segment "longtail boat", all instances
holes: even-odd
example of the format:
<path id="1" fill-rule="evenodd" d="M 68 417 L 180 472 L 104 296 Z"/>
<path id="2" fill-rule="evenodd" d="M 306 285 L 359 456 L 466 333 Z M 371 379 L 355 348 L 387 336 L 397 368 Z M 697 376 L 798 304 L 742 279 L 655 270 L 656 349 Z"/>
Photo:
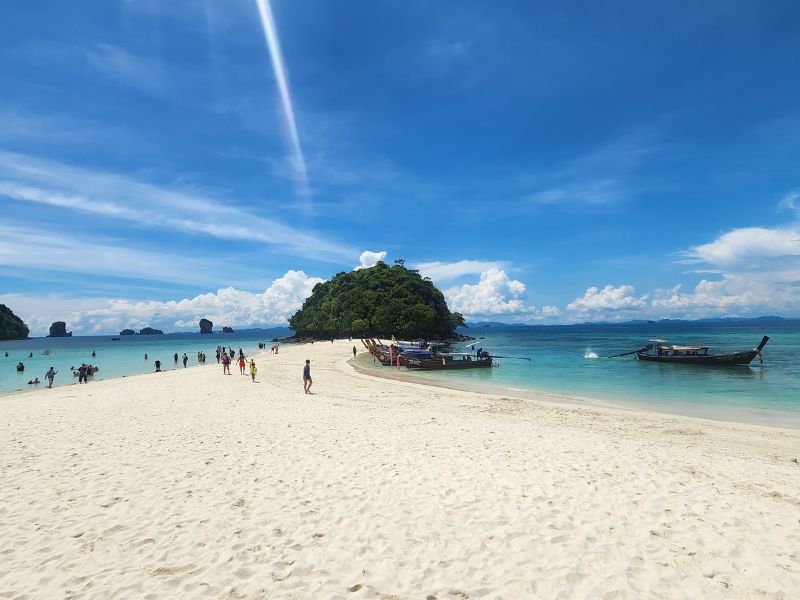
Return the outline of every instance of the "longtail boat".
<path id="1" fill-rule="evenodd" d="M 400 363 L 410 369 L 439 370 L 452 370 L 491 367 L 493 364 L 492 358 L 488 353 L 484 353 L 479 357 L 473 354 L 461 353 L 440 353 L 436 354 L 417 352 L 404 352 L 400 357 Z"/>
<path id="2" fill-rule="evenodd" d="M 764 363 L 761 351 L 769 340 L 769 336 L 764 336 L 758 346 L 750 350 L 727 354 L 709 354 L 709 346 L 690 346 L 668 345 L 662 340 L 653 340 L 647 345 L 641 349 L 627 354 L 636 354 L 636 359 L 644 361 L 677 364 L 689 364 L 709 366 L 745 366 L 750 364 L 755 357 L 759 356 L 759 362 Z"/>

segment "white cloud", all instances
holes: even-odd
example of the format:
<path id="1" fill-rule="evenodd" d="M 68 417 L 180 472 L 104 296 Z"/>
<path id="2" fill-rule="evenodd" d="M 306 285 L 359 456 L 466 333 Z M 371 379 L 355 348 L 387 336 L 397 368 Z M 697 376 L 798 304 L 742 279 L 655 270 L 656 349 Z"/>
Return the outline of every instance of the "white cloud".
<path id="1" fill-rule="evenodd" d="M 387 254 L 386 251 L 375 252 L 366 250 L 361 253 L 359 260 L 360 264 L 354 268 L 356 270 L 373 267 L 380 261 L 384 260 Z"/>
<path id="2" fill-rule="evenodd" d="M 423 277 L 428 277 L 432 280 L 437 281 L 449 281 L 467 275 L 479 275 L 490 269 L 503 269 L 507 268 L 506 263 L 499 261 L 487 261 L 463 260 L 451 263 L 437 262 L 432 262 L 420 263 L 415 266 Z"/>
<path id="3" fill-rule="evenodd" d="M 614 203 L 625 195 L 618 181 L 611 179 L 599 179 L 575 183 L 568 183 L 563 186 L 546 189 L 532 194 L 529 198 L 530 202 L 543 205 L 568 204 L 593 204 L 598 205 Z"/>
<path id="4" fill-rule="evenodd" d="M 24 228 L 5 227 L 0 225 L 0 266 L 51 271 L 62 273 L 113 276 L 129 279 L 138 279 L 174 283 L 207 285 L 211 282 L 245 280 L 247 273 L 246 267 L 219 257 L 186 256 L 167 251 L 152 251 L 126 247 L 112 240 L 87 242 L 46 230 L 35 230 Z"/>
<path id="5" fill-rule="evenodd" d="M 546 305 L 541 308 L 541 314 L 543 318 L 547 319 L 551 319 L 559 317 L 562 315 L 562 311 L 558 307 L 550 305 Z"/>
<path id="6" fill-rule="evenodd" d="M 0 193 L 19 201 L 48 205 L 81 213 L 97 215 L 130 223 L 149 229 L 162 229 L 222 239 L 261 243 L 276 247 L 281 253 L 331 262 L 349 261 L 357 253 L 354 249 L 284 224 L 275 219 L 262 217 L 242 207 L 241 203 L 200 193 L 193 189 L 161 187 L 125 176 L 80 168 L 18 154 L 0 151 Z"/>
<path id="7" fill-rule="evenodd" d="M 796 314 L 800 309 L 800 226 L 793 224 L 780 228 L 768 228 L 754 227 L 734 229 L 721 235 L 711 242 L 693 247 L 683 253 L 687 258 L 687 262 L 702 263 L 711 266 L 721 277 L 717 280 L 702 279 L 692 291 L 682 292 L 682 286 L 657 291 L 651 306 L 656 312 L 693 318 L 722 315 L 729 316 L 743 316 L 759 314 Z M 785 196 L 780 207 L 794 209 L 800 193 L 792 192 Z"/>
<path id="8" fill-rule="evenodd" d="M 163 66 L 159 61 L 134 54 L 129 51 L 115 45 L 100 43 L 86 53 L 86 58 L 89 64 L 117 83 L 131 87 L 150 94 L 158 95 L 162 94 L 167 80 Z"/>
<path id="9" fill-rule="evenodd" d="M 684 253 L 690 261 L 707 263 L 722 268 L 742 268 L 754 263 L 760 264 L 765 259 L 774 259 L 782 257 L 800 257 L 800 230 L 792 228 L 778 229 L 772 229 L 756 227 L 735 229 L 720 236 L 712 242 L 693 247 Z"/>
<path id="10" fill-rule="evenodd" d="M 567 311 L 575 318 L 583 319 L 588 318 L 621 318 L 628 317 L 647 307 L 648 296 L 644 295 L 640 297 L 635 296 L 635 288 L 630 285 L 621 285 L 617 287 L 607 285 L 601 289 L 594 286 L 588 288 L 583 297 L 577 298 L 567 306 Z"/>
<path id="11" fill-rule="evenodd" d="M 503 270 L 493 267 L 481 273 L 479 282 L 474 285 L 466 284 L 460 287 L 452 288 L 444 291 L 450 310 L 470 316 L 510 314 L 528 313 L 533 308 L 525 305 L 525 298 L 526 286 L 520 281 L 511 279 Z"/>
<path id="12" fill-rule="evenodd" d="M 780 208 L 793 211 L 800 217 L 800 188 L 793 190 L 784 196 L 779 205 L 779 209 Z"/>
<path id="13" fill-rule="evenodd" d="M 151 326 L 169 331 L 180 330 L 197 330 L 200 318 L 209 318 L 218 328 L 227 325 L 245 327 L 285 325 L 287 320 L 302 304 L 317 283 L 321 283 L 324 279 L 308 276 L 302 271 L 289 270 L 261 293 L 252 293 L 231 287 L 175 301 L 138 301 L 126 299 L 64 299 L 56 297 L 28 297 L 20 295 L 0 295 L 0 302 L 8 304 L 31 327 L 32 335 L 45 335 L 50 324 L 57 320 L 67 321 L 67 327 L 77 334 L 115 333 L 125 328 L 139 329 L 145 326 Z"/>

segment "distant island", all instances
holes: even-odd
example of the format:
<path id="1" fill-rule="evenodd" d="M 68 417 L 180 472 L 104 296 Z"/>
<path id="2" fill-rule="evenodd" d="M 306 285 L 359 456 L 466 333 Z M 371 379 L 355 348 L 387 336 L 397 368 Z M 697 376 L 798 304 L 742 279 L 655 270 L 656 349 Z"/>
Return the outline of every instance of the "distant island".
<path id="1" fill-rule="evenodd" d="M 57 321 L 51 324 L 49 329 L 49 333 L 48 337 L 71 337 L 73 332 L 66 332 L 66 323 L 62 321 Z"/>
<path id="2" fill-rule="evenodd" d="M 200 332 L 202 334 L 208 334 L 212 333 L 213 327 L 213 322 L 203 317 L 199 322 Z"/>
<path id="3" fill-rule="evenodd" d="M 150 335 L 163 334 L 163 330 L 156 329 L 149 327 L 144 327 L 146 328 L 142 328 L 139 332 L 139 335 Z"/>
<path id="4" fill-rule="evenodd" d="M 490 321 L 472 322 L 465 323 L 463 327 L 474 328 L 499 327 L 558 327 L 636 325 L 680 324 L 685 323 L 743 323 L 796 321 L 800 318 L 773 316 L 753 317 L 711 317 L 696 319 L 673 319 L 647 320 L 643 319 L 622 321 L 591 321 L 576 323 L 549 324 L 545 323 L 510 323 Z"/>
<path id="5" fill-rule="evenodd" d="M 464 325 L 462 314 L 449 312 L 443 293 L 435 287 L 430 279 L 422 278 L 416 270 L 406 269 L 401 259 L 391 266 L 379 261 L 374 267 L 339 273 L 326 282 L 317 284 L 302 306 L 289 320 L 289 325 L 297 337 L 316 339 L 328 339 L 339 336 L 395 336 L 407 338 L 460 339 L 455 327 Z"/>
<path id="6" fill-rule="evenodd" d="M 234 331 L 232 327 L 228 326 L 224 326 L 222 332 L 225 333 L 234 333 Z"/>
<path id="7" fill-rule="evenodd" d="M 29 327 L 4 304 L 0 304 L 0 340 L 28 339 Z"/>
<path id="8" fill-rule="evenodd" d="M 146 327 L 141 329 L 138 333 L 138 335 L 150 335 L 163 334 L 163 330 L 155 329 L 150 327 Z M 119 335 L 137 335 L 135 331 L 131 329 L 125 329 L 121 331 Z"/>

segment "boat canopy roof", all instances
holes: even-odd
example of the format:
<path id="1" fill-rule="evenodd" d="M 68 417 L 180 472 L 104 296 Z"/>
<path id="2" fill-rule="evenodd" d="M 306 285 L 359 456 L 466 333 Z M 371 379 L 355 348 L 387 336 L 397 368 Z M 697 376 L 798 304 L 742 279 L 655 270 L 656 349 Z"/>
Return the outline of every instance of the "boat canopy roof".
<path id="1" fill-rule="evenodd" d="M 710 348 L 706 346 L 680 346 L 675 345 L 671 346 L 660 346 L 660 348 L 665 349 L 677 351 L 690 351 L 707 350 Z"/>

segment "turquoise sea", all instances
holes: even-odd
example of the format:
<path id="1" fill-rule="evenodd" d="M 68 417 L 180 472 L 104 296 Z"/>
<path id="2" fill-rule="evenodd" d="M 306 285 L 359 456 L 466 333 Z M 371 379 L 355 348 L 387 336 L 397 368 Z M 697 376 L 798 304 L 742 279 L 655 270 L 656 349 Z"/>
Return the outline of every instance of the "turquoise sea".
<path id="1" fill-rule="evenodd" d="M 531 357 L 532 361 L 499 359 L 497 368 L 442 372 L 402 372 L 400 377 L 418 379 L 453 387 L 526 397 L 532 390 L 543 391 L 559 396 L 582 397 L 613 405 L 727 420 L 800 427 L 800 320 L 770 320 L 736 322 L 662 322 L 638 324 L 553 326 L 511 326 L 471 328 L 463 330 L 493 355 Z M 760 365 L 757 358 L 749 367 L 719 368 L 639 362 L 631 356 L 611 359 L 604 357 L 640 348 L 651 338 L 665 339 L 671 343 L 708 345 L 714 354 L 751 349 L 759 343 L 764 334 L 771 337 L 763 352 L 764 364 Z M 366 356 L 362 361 L 363 367 L 393 377 L 389 367 L 374 366 Z"/>
<path id="2" fill-rule="evenodd" d="M 588 398 L 600 403 L 720 419 L 800 427 L 800 320 L 758 320 L 742 322 L 688 323 L 684 322 L 606 325 L 480 327 L 463 330 L 493 355 L 528 357 L 533 361 L 498 359 L 499 367 L 459 372 L 407 372 L 404 368 L 401 377 L 452 387 L 525 397 L 543 391 L 559 397 Z M 54 384 L 63 385 L 76 383 L 69 367 L 85 362 L 101 367 L 94 380 L 154 371 L 154 359 L 161 359 L 163 369 L 183 368 L 172 359 L 174 353 L 187 354 L 190 367 L 197 364 L 196 352 L 205 351 L 208 362 L 215 362 L 215 348 L 220 345 L 251 353 L 259 343 L 290 334 L 286 328 L 230 334 L 181 333 L 151 336 L 123 336 L 115 342 L 108 336 L 49 338 L 0 342 L 0 394 L 33 388 L 26 383 L 34 377 L 42 378 L 52 364 L 59 372 Z M 748 367 L 716 368 L 639 362 L 631 357 L 609 359 L 603 357 L 639 348 L 652 338 L 665 339 L 672 343 L 709 345 L 714 353 L 749 349 L 756 345 L 764 334 L 771 338 L 763 352 L 764 364 L 753 363 Z M 396 377 L 393 368 L 375 366 L 366 354 L 357 361 L 362 367 L 385 376 Z M 26 366 L 24 373 L 17 373 L 14 368 L 21 360 Z"/>
<path id="3" fill-rule="evenodd" d="M 79 367 L 81 363 L 93 364 L 100 368 L 92 380 L 112 378 L 155 371 L 154 362 L 157 358 L 162 364 L 162 370 L 184 368 L 180 359 L 185 352 L 188 357 L 187 367 L 198 365 L 197 353 L 201 351 L 206 354 L 206 364 L 216 363 L 216 346 L 232 347 L 236 352 L 241 347 L 248 356 L 257 348 L 259 343 L 291 334 L 287 327 L 229 334 L 215 333 L 204 335 L 197 333 L 178 333 L 159 335 L 112 336 L 119 337 L 119 341 L 113 341 L 111 336 L 89 336 L 54 338 L 35 338 L 27 340 L 0 341 L 0 394 L 26 390 L 42 386 L 27 385 L 28 381 L 37 377 L 43 381 L 45 373 L 52 365 L 58 372 L 53 386 L 77 383 L 77 377 L 73 376 L 71 367 Z M 14 369 L 19 361 L 25 365 L 25 372 L 19 373 Z M 179 357 L 177 364 L 173 358 L 175 352 Z"/>

